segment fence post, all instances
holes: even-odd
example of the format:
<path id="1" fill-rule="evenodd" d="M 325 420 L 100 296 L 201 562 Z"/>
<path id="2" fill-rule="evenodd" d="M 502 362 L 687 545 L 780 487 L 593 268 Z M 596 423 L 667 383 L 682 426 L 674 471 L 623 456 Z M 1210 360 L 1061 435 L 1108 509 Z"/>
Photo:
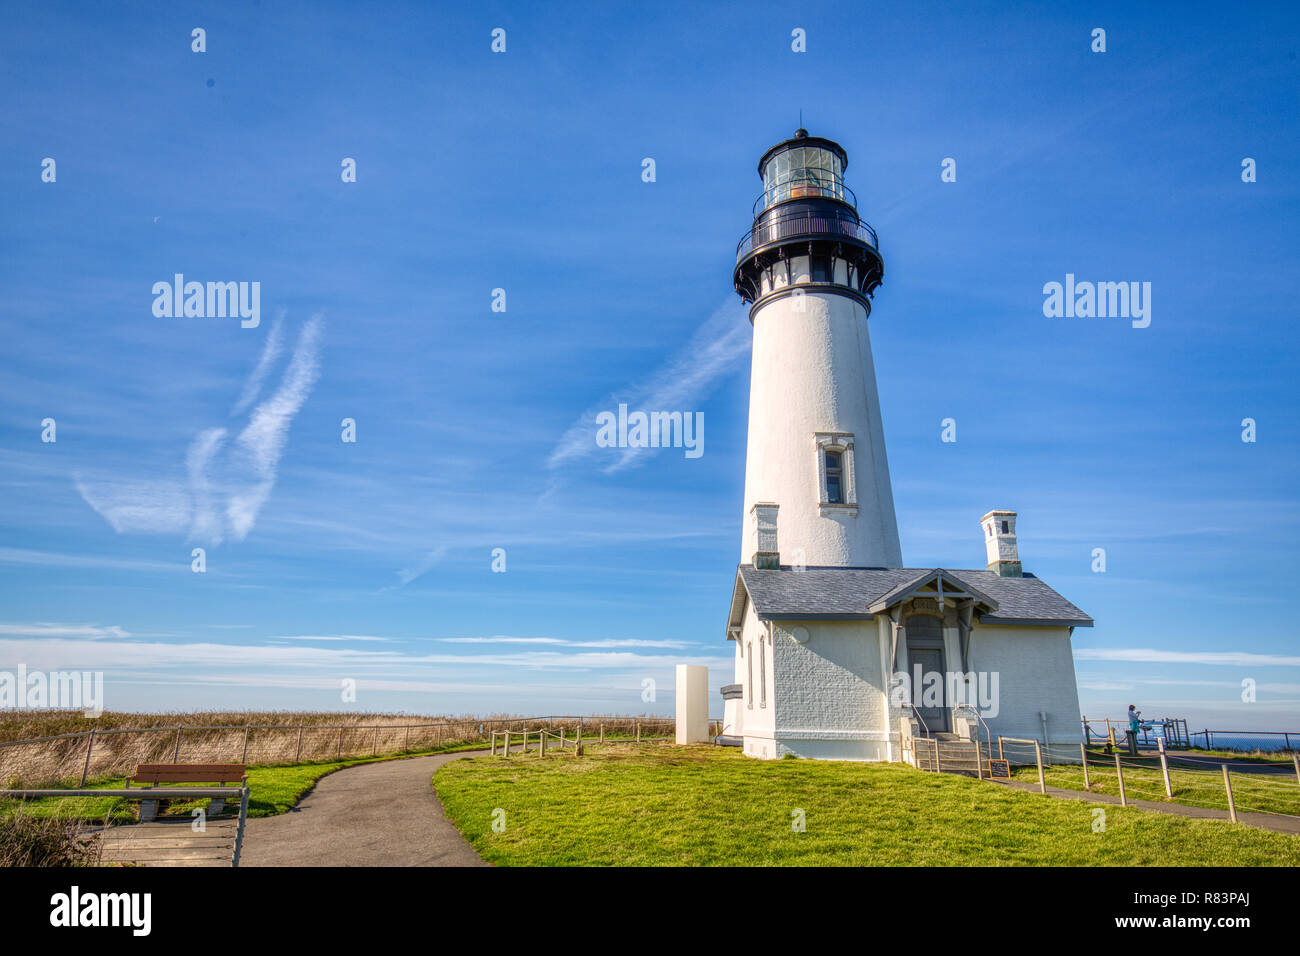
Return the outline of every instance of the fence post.
<path id="1" fill-rule="evenodd" d="M 1121 758 L 1117 749 L 1114 754 L 1117 772 L 1120 800 L 1120 804 L 1123 808 L 1127 806 L 1126 794 L 1123 780 Z"/>
<path id="2" fill-rule="evenodd" d="M 243 746 L 241 762 L 247 764 L 247 758 L 249 735 L 250 728 L 245 725 L 244 732 Z"/>
<path id="3" fill-rule="evenodd" d="M 1238 822 L 1234 799 L 1231 786 L 1229 766 L 1226 764 L 1221 764 L 1222 769 L 1228 805 L 1230 820 L 1235 823 Z"/>
<path id="4" fill-rule="evenodd" d="M 177 727 L 177 735 L 173 759 L 173 764 L 177 764 L 181 743 L 181 739 L 183 728 L 181 727 Z"/>
<path id="5" fill-rule="evenodd" d="M 336 748 L 336 760 L 341 758 L 341 747 L 343 736 L 343 729 L 344 728 L 340 727 L 338 740 Z"/>
<path id="6" fill-rule="evenodd" d="M 510 750 L 510 730 L 506 729 L 504 732 L 504 742 L 505 746 L 504 751 L 504 756 L 509 756 Z"/>
<path id="7" fill-rule="evenodd" d="M 1297 779 L 1297 783 L 1300 783 L 1300 755 L 1293 754 L 1293 766 L 1294 764 Z"/>
<path id="8" fill-rule="evenodd" d="M 599 726 L 599 742 L 603 745 L 605 738 L 605 731 L 604 724 L 602 721 Z"/>
<path id="9" fill-rule="evenodd" d="M 635 724 L 635 737 L 636 743 L 640 744 L 641 738 L 641 725 L 638 720 Z"/>
<path id="10" fill-rule="evenodd" d="M 981 746 L 976 736 L 975 744 L 976 750 L 977 779 L 982 780 L 982 765 Z"/>
<path id="11" fill-rule="evenodd" d="M 560 731 L 560 745 L 562 750 L 566 747 L 565 735 L 565 730 L 563 726 L 561 726 Z"/>
<path id="12" fill-rule="evenodd" d="M 1004 750 L 1003 739 L 1001 735 L 999 737 L 999 760 L 1005 759 Z"/>
<path id="13" fill-rule="evenodd" d="M 377 755 L 377 748 L 379 733 L 379 728 L 380 727 L 376 726 L 372 747 L 372 757 Z"/>
<path id="14" fill-rule="evenodd" d="M 409 745 L 410 727 L 408 724 L 405 728 L 405 732 L 404 751 L 409 751 Z"/>
<path id="15" fill-rule="evenodd" d="M 1164 737 L 1158 737 L 1159 752 L 1165 789 L 1168 798 L 1172 800 L 1172 792 L 1164 740 Z"/>
<path id="16" fill-rule="evenodd" d="M 1047 795 L 1041 749 L 1041 747 L 1036 739 L 1035 744 L 1036 759 L 1040 789 L 1040 794 Z"/>
<path id="17" fill-rule="evenodd" d="M 538 753 L 539 757 L 545 755 L 545 735 L 546 731 L 539 729 L 538 733 L 539 739 L 539 748 Z"/>
<path id="18" fill-rule="evenodd" d="M 89 734 L 88 746 L 80 784 L 81 787 L 85 787 L 95 736 L 95 730 L 93 727 Z"/>
<path id="19" fill-rule="evenodd" d="M 1083 773 L 1085 786 L 1085 790 L 1090 790 L 1090 785 L 1089 772 L 1087 760 L 1087 752 L 1085 744 L 1081 744 L 1081 754 Z"/>
<path id="20" fill-rule="evenodd" d="M 303 726 L 299 724 L 298 731 L 297 748 L 295 758 L 295 763 L 300 762 L 301 758 L 303 727 Z"/>

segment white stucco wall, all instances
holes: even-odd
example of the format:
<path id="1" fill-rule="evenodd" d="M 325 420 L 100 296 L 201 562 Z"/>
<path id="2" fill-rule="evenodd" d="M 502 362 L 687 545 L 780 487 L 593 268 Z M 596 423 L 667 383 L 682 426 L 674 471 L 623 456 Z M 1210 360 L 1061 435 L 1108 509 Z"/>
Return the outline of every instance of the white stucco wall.
<path id="1" fill-rule="evenodd" d="M 1081 738 L 1080 710 L 1069 629 L 1065 627 L 1038 627 L 977 624 L 972 630 L 969 661 L 970 669 L 977 672 L 997 672 L 999 676 L 999 711 L 996 717 L 984 717 L 996 742 L 997 735 L 1043 740 L 1043 726 L 1038 713 L 1046 712 L 1048 720 L 1047 733 L 1050 744 L 1064 749 L 1077 748 Z"/>
<path id="2" fill-rule="evenodd" d="M 752 510 L 754 503 L 771 502 L 779 505 L 778 534 L 782 563 L 792 564 L 800 550 L 806 565 L 901 567 L 902 560 L 865 310 L 861 304 L 843 295 L 809 292 L 799 298 L 787 296 L 771 300 L 754 313 L 754 325 L 741 562 L 750 563 L 758 545 Z M 832 432 L 853 435 L 853 479 L 857 502 L 857 513 L 821 512 L 816 434 Z M 793 261 L 797 280 L 807 271 L 806 256 Z"/>
<path id="3" fill-rule="evenodd" d="M 767 646 L 767 627 L 755 614 L 752 604 L 747 604 L 742 627 L 740 655 L 738 660 L 739 682 L 744 685 L 745 692 L 740 710 L 745 755 L 769 759 L 777 756 L 774 736 L 775 690 L 772 677 L 773 666 L 771 648 Z"/>
<path id="4" fill-rule="evenodd" d="M 883 760 L 889 757 L 887 721 L 877 621 L 811 621 L 774 623 L 773 646 L 776 687 L 775 735 L 778 757 L 785 754 L 826 759 Z M 804 643 L 797 642 L 792 636 L 807 637 Z"/>

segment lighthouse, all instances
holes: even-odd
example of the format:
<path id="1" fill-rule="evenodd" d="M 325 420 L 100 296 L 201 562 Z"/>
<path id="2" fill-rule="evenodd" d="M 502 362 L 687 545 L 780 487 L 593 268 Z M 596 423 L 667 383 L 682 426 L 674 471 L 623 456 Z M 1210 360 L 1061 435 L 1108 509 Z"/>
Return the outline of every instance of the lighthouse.
<path id="1" fill-rule="evenodd" d="M 1092 618 L 1021 566 L 1014 511 L 989 511 L 981 520 L 988 567 L 968 570 L 964 561 L 940 567 L 903 568 L 868 328 L 873 293 L 883 280 L 883 261 L 875 232 L 863 219 L 844 177 L 848 156 L 840 144 L 799 131 L 763 154 L 758 169 L 764 185 L 737 251 L 733 283 L 750 310 L 753 340 L 742 544 L 726 626 L 726 639 L 734 642 L 734 680 L 722 686 L 723 724 L 717 743 L 742 748 L 747 757 L 890 761 L 974 774 L 989 754 L 988 741 L 999 734 L 1077 751 L 1080 721 L 1071 639 L 1076 627 L 1092 627 Z"/>
<path id="2" fill-rule="evenodd" d="M 754 205 L 752 226 L 737 246 L 734 288 L 750 307 L 753 340 L 741 562 L 762 569 L 813 567 L 900 568 L 902 561 L 868 328 L 873 293 L 883 279 L 883 262 L 875 232 L 859 215 L 856 197 L 844 182 L 848 155 L 838 143 L 797 130 L 794 136 L 766 150 L 757 167 L 764 187 Z"/>

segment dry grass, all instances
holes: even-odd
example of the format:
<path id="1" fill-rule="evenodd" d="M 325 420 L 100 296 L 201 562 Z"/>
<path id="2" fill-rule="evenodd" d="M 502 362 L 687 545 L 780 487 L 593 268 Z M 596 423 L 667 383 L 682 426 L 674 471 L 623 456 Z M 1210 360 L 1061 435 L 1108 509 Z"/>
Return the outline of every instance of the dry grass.
<path id="1" fill-rule="evenodd" d="M 0 820 L 0 867 L 96 866 L 101 862 L 102 846 L 96 835 L 82 820 L 54 815 L 35 815 L 19 811 Z"/>
<path id="2" fill-rule="evenodd" d="M 87 718 L 77 711 L 32 711 L 0 714 L 0 741 L 25 741 L 0 748 L 0 786 L 11 789 L 77 784 L 85 769 L 87 781 L 131 774 L 140 763 L 170 762 L 191 763 L 245 762 L 251 765 L 273 765 L 426 751 L 458 744 L 485 741 L 491 729 L 531 730 L 548 724 L 556 732 L 577 733 L 579 718 L 524 717 L 509 715 L 439 717 L 399 714 L 263 712 L 132 713 L 106 712 L 96 718 Z M 634 717 L 584 717 L 586 734 L 598 734 L 597 723 L 603 723 L 608 736 L 631 736 L 640 722 L 644 733 L 672 734 L 672 718 Z M 86 758 L 91 728 L 96 732 L 87 768 Z"/>

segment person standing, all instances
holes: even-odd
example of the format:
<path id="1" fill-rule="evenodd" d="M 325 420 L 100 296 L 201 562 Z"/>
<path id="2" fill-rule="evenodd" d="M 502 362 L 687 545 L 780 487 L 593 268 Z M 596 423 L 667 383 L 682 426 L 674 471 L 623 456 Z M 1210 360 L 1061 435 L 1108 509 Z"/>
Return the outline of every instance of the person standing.
<path id="1" fill-rule="evenodd" d="M 1126 733 L 1130 756 L 1138 756 L 1137 735 L 1141 725 L 1141 721 L 1140 712 L 1135 709 L 1135 705 L 1130 704 L 1128 710 L 1127 716 L 1128 722 L 1128 729 Z"/>

